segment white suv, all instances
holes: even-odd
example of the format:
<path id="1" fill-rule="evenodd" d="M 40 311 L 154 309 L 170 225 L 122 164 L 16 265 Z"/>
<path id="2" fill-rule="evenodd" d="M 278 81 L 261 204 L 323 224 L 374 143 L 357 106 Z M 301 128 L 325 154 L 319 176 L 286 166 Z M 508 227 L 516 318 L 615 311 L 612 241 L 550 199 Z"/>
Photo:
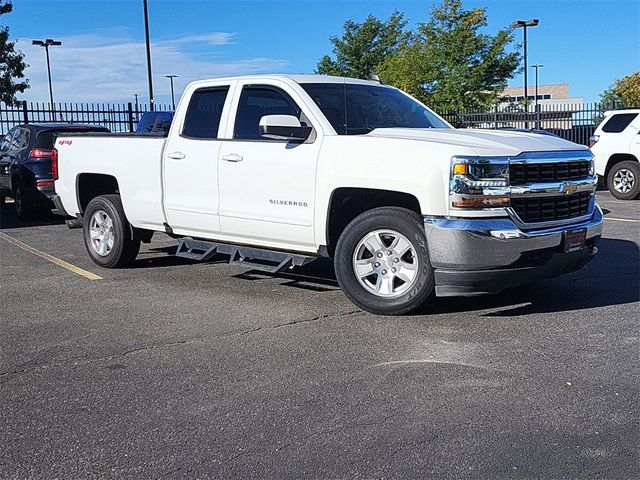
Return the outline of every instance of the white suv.
<path id="1" fill-rule="evenodd" d="M 603 179 L 612 195 L 618 199 L 629 200 L 637 198 L 640 194 L 640 109 L 606 111 L 604 119 L 597 128 L 590 140 L 590 147 L 595 157 L 596 172 Z"/>

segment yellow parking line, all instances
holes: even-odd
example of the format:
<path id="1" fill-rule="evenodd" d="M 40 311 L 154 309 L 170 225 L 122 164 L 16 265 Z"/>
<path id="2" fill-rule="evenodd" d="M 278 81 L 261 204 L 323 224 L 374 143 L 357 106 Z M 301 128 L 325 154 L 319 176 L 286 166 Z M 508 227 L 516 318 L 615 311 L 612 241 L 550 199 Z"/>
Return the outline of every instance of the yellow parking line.
<path id="1" fill-rule="evenodd" d="M 626 219 L 622 218 L 608 217 L 605 216 L 605 220 L 609 220 L 625 222 L 638 223 L 640 223 L 640 220 Z"/>
<path id="2" fill-rule="evenodd" d="M 0 231 L 0 238 L 1 238 L 24 250 L 48 261 L 90 280 L 101 280 L 102 277 L 85 270 L 37 249 L 26 244 Z"/>

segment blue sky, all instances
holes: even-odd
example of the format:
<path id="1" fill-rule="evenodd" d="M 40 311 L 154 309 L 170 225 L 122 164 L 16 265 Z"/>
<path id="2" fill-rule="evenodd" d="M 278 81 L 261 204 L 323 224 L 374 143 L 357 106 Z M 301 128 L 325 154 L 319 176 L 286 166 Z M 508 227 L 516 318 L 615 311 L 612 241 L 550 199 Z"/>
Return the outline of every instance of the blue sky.
<path id="1" fill-rule="evenodd" d="M 340 33 L 345 19 L 360 21 L 370 13 L 385 19 L 396 9 L 404 12 L 412 24 L 425 21 L 433 1 L 421 0 L 394 1 L 358 0 L 329 1 L 315 0 L 278 1 L 168 0 L 149 0 L 155 95 L 157 103 L 169 100 L 169 81 L 162 76 L 170 72 L 181 76 L 176 81 L 177 94 L 189 81 L 214 76 L 273 72 L 288 73 L 312 73 L 319 57 L 331 50 L 329 35 Z M 14 0 L 14 12 L 0 19 L 9 26 L 11 36 L 25 53 L 31 68 L 26 72 L 32 86 L 23 97 L 33 101 L 47 100 L 46 71 L 43 49 L 30 46 L 31 39 L 48 37 L 62 40 L 63 46 L 51 49 L 55 101 L 129 101 L 137 92 L 144 101 L 147 97 L 142 0 Z M 570 94 L 593 102 L 613 80 L 640 69 L 640 0 L 464 0 L 465 8 L 484 6 L 488 9 L 488 32 L 494 32 L 517 19 L 540 18 L 540 25 L 529 31 L 529 64 L 542 63 L 540 83 L 570 83 Z M 522 76 L 517 76 L 509 84 L 522 85 Z M 516 32 L 517 43 L 521 42 L 522 30 Z"/>

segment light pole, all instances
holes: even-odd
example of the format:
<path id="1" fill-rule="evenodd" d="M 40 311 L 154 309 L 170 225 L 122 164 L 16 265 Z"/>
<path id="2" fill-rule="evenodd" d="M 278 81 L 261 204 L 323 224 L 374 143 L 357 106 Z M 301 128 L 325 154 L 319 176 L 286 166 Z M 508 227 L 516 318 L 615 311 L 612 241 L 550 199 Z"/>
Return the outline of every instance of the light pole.
<path id="1" fill-rule="evenodd" d="M 514 28 L 523 28 L 524 32 L 523 36 L 524 64 L 524 98 L 526 114 L 528 117 L 528 93 L 527 76 L 528 72 L 527 61 L 527 27 L 533 27 L 539 24 L 539 19 L 532 19 L 530 20 L 520 20 L 512 22 L 511 26 Z M 525 128 L 528 128 L 528 121 L 525 121 Z"/>
<path id="2" fill-rule="evenodd" d="M 51 71 L 50 67 L 49 46 L 61 46 L 62 42 L 51 39 L 46 39 L 44 40 L 32 40 L 32 45 L 40 46 L 45 48 L 48 76 L 48 82 L 50 98 L 51 111 L 52 119 L 55 120 L 55 110 L 53 101 L 52 84 Z"/>
<path id="3" fill-rule="evenodd" d="M 136 121 L 136 122 L 138 121 L 139 113 L 139 107 L 138 94 L 136 93 L 134 93 L 135 101 L 135 111 L 136 117 L 135 115 Z"/>
<path id="4" fill-rule="evenodd" d="M 545 66 L 541 64 L 533 64 L 532 66 L 535 70 L 535 100 L 536 122 L 536 128 L 539 129 L 541 128 L 540 123 L 540 112 L 538 100 L 538 83 L 539 69 Z"/>
<path id="5" fill-rule="evenodd" d="M 154 111 L 153 85 L 152 80 L 151 54 L 150 50 L 149 29 L 148 13 L 147 0 L 143 0 L 144 19 L 145 29 L 146 58 L 147 62 L 147 67 L 148 83 L 150 103 L 150 111 Z"/>
<path id="6" fill-rule="evenodd" d="M 179 77 L 179 75 L 173 74 L 167 74 L 169 75 L 165 75 L 165 77 L 170 79 L 171 91 L 172 108 L 174 112 L 175 111 L 175 107 L 174 90 L 174 83 L 173 79 Z"/>

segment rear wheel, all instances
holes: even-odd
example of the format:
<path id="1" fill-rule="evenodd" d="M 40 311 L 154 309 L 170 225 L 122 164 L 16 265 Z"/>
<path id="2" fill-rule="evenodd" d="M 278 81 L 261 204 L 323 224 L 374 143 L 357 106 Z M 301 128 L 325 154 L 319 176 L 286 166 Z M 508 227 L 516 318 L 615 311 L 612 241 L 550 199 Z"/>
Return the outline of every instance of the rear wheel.
<path id="1" fill-rule="evenodd" d="M 17 217 L 22 220 L 27 220 L 32 218 L 35 214 L 35 210 L 29 201 L 25 193 L 24 188 L 20 182 L 16 186 L 14 193 L 14 201 L 16 212 Z"/>
<path id="2" fill-rule="evenodd" d="M 102 195 L 91 200 L 84 213 L 83 231 L 85 246 L 90 256 L 95 263 L 106 268 L 122 267 L 134 262 L 140 247 L 140 240 L 127 220 L 118 195 Z"/>
<path id="3" fill-rule="evenodd" d="M 434 286 L 433 268 L 430 263 L 421 217 L 410 210 L 392 207 L 385 207 L 371 210 L 360 215 L 347 226 L 341 236 L 336 247 L 335 262 L 336 276 L 345 294 L 354 304 L 374 314 L 398 315 L 410 312 L 421 306 L 433 292 Z"/>
<path id="4" fill-rule="evenodd" d="M 615 198 L 625 200 L 632 200 L 636 198 L 640 195 L 640 163 L 635 161 L 623 161 L 614 165 L 609 172 L 607 179 L 608 189 Z"/>

